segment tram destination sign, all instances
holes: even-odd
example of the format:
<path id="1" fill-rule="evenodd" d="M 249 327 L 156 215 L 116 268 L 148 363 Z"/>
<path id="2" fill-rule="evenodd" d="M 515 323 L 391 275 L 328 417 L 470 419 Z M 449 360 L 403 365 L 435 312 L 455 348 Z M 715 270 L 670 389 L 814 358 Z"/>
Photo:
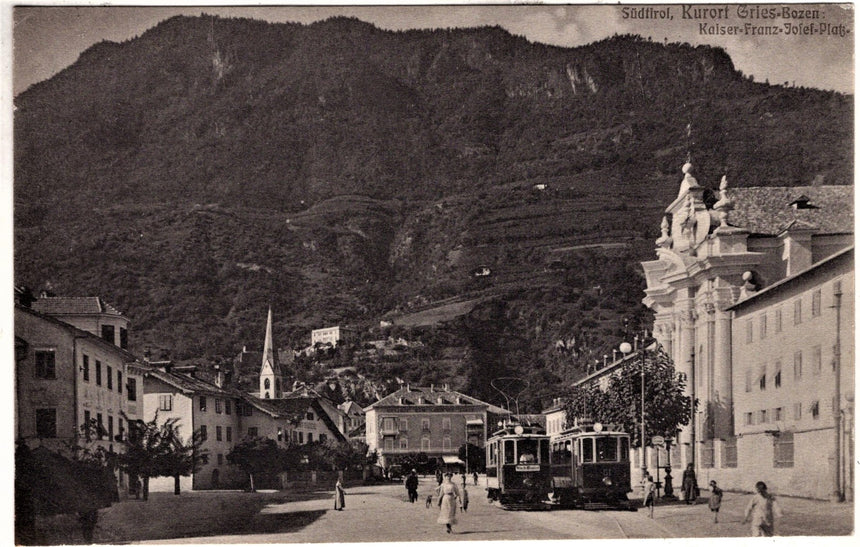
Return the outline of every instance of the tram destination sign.
<path id="1" fill-rule="evenodd" d="M 517 472 L 532 472 L 540 470 L 540 464 L 519 464 L 515 467 Z"/>
<path id="2" fill-rule="evenodd" d="M 664 437 L 660 436 L 653 436 L 651 440 L 652 447 L 653 446 L 657 447 L 661 447 L 665 444 L 665 440 Z"/>

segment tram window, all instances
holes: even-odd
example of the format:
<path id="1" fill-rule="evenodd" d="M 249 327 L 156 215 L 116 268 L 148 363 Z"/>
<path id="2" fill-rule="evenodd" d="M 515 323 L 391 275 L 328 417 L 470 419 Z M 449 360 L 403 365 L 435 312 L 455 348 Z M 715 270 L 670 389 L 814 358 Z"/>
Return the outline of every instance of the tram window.
<path id="1" fill-rule="evenodd" d="M 515 442 L 512 440 L 505 440 L 504 443 L 504 464 L 511 464 L 515 463 Z"/>
<path id="2" fill-rule="evenodd" d="M 628 461 L 629 455 L 629 439 L 623 436 L 620 440 L 620 461 Z"/>
<path id="3" fill-rule="evenodd" d="M 518 463 L 533 463 L 537 462 L 538 448 L 538 440 L 534 439 L 523 439 L 518 442 Z"/>
<path id="4" fill-rule="evenodd" d="M 549 440 L 539 440 L 540 450 L 540 463 L 547 463 L 550 461 L 549 456 Z"/>
<path id="5" fill-rule="evenodd" d="M 586 463 L 594 461 L 593 454 L 594 453 L 593 446 L 593 438 L 585 438 L 581 440 L 582 446 L 581 455 L 582 453 L 582 462 Z"/>
<path id="6" fill-rule="evenodd" d="M 617 461 L 618 457 L 617 455 L 618 443 L 616 437 L 600 437 L 596 439 L 597 451 L 597 461 L 601 462 L 610 461 Z"/>

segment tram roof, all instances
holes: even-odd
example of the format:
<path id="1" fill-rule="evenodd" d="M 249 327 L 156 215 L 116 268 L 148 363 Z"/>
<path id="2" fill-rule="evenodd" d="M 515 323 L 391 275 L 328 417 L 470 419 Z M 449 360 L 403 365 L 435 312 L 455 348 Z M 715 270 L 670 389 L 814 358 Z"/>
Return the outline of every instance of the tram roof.
<path id="1" fill-rule="evenodd" d="M 585 435 L 589 435 L 604 436 L 609 435 L 624 436 L 628 435 L 620 425 L 612 424 L 592 424 L 588 423 L 574 426 L 563 431 L 557 435 L 553 435 L 554 439 L 565 437 L 569 437 Z"/>

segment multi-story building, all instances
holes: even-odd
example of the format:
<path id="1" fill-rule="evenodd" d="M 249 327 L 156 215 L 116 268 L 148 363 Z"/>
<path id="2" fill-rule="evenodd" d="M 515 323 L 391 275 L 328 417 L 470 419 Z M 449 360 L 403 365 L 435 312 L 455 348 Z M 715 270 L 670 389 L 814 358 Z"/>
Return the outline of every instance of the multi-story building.
<path id="1" fill-rule="evenodd" d="M 346 341 L 350 338 L 351 331 L 345 327 L 335 326 L 318 329 L 311 330 L 311 347 L 316 347 L 317 344 L 325 345 L 329 344 L 334 347 L 338 345 L 341 341 Z"/>
<path id="2" fill-rule="evenodd" d="M 853 342 L 846 329 L 853 328 L 853 316 L 845 313 L 853 299 L 853 247 L 853 192 L 852 186 L 758 187 L 730 189 L 724 176 L 718 195 L 699 185 L 687 163 L 678 197 L 666 210 L 657 245 L 657 260 L 643 263 L 647 285 L 644 303 L 655 311 L 654 336 L 687 380 L 687 393 L 700 402 L 692 424 L 684 428 L 675 443 L 680 449 L 671 462 L 681 467 L 693 462 L 702 480 L 713 477 L 728 488 L 750 489 L 756 480 L 775 481 L 796 495 L 822 497 L 826 489 L 838 496 L 853 495 L 844 479 L 845 451 L 835 447 L 850 444 L 854 430 L 822 415 L 840 416 L 853 414 L 853 384 L 837 387 L 836 377 L 853 378 Z M 768 458 L 762 458 L 763 447 L 768 446 Z M 794 379 L 795 364 L 801 373 Z"/>
<path id="3" fill-rule="evenodd" d="M 351 438 L 356 430 L 362 429 L 365 423 L 365 416 L 364 409 L 354 401 L 348 400 L 338 406 L 339 410 L 344 414 L 345 427 L 345 431 L 350 438 Z M 364 435 L 362 435 L 362 440 L 364 440 Z"/>
<path id="4" fill-rule="evenodd" d="M 53 317 L 103 339 L 124 349 L 128 349 L 128 339 L 129 319 L 119 311 L 99 297 L 67 297 L 47 296 L 43 294 L 32 302 L 30 307 L 35 311 Z"/>
<path id="5" fill-rule="evenodd" d="M 398 456 L 409 453 L 423 453 L 441 463 L 459 462 L 458 455 L 459 448 L 467 442 L 481 448 L 501 417 L 509 415 L 509 411 L 447 388 L 405 386 L 365 408 L 366 424 L 366 442 L 370 450 L 376 450 L 379 458 L 379 465 L 386 467 L 397 462 Z"/>
<path id="6" fill-rule="evenodd" d="M 101 447 L 110 452 L 121 452 L 127 428 L 127 420 L 140 419 L 142 410 L 136 400 L 138 375 L 135 370 L 136 358 L 117 345 L 54 317 L 40 313 L 21 305 L 15 305 L 16 366 L 15 370 L 16 412 L 16 437 L 30 444 L 37 443 L 62 452 L 71 444 L 86 445 L 91 449 Z M 125 477 L 120 473 L 120 490 L 124 491 Z"/>

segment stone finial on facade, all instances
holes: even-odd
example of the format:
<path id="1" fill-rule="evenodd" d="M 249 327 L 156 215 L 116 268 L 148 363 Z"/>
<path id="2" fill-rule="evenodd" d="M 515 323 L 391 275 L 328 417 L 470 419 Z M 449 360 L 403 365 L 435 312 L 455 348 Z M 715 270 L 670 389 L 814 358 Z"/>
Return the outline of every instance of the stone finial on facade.
<path id="1" fill-rule="evenodd" d="M 682 180 L 679 192 L 678 197 L 682 196 L 685 193 L 691 188 L 698 188 L 699 186 L 698 182 L 692 174 L 693 172 L 693 165 L 688 162 L 683 165 L 682 170 L 684 174 L 684 178 Z"/>
<path id="2" fill-rule="evenodd" d="M 655 242 L 657 246 L 666 248 L 671 246 L 672 239 L 669 233 L 669 225 L 668 218 L 664 215 L 662 219 L 661 226 L 661 235 Z"/>
<path id="3" fill-rule="evenodd" d="M 713 208 L 717 213 L 720 223 L 720 227 L 727 227 L 727 219 L 729 211 L 734 208 L 734 202 L 728 197 L 727 193 L 728 183 L 727 178 L 724 174 L 720 183 L 719 191 L 720 199 L 714 204 Z"/>
<path id="4" fill-rule="evenodd" d="M 743 299 L 757 292 L 757 287 L 755 283 L 753 271 L 745 271 L 742 275 L 743 285 L 741 286 L 739 299 Z"/>

